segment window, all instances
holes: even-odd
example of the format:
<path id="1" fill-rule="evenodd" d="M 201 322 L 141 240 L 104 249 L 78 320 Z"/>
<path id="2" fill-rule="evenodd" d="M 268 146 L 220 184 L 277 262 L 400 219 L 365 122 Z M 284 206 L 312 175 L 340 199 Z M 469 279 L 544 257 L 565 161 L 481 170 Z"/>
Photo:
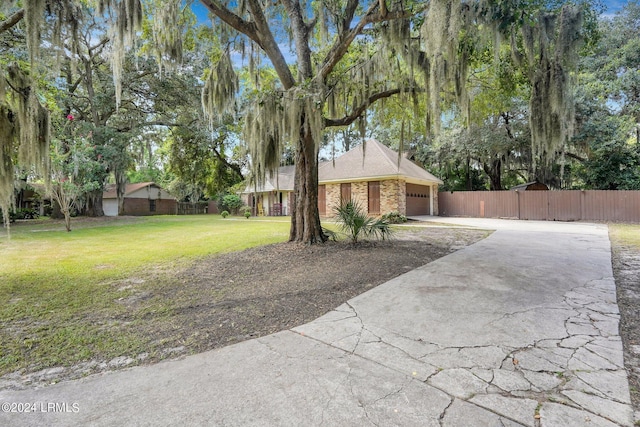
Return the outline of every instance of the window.
<path id="1" fill-rule="evenodd" d="M 380 181 L 369 181 L 368 184 L 368 213 L 377 215 L 380 214 Z"/>
<path id="2" fill-rule="evenodd" d="M 341 186 L 341 201 L 342 201 L 346 202 L 351 201 L 351 183 L 342 183 Z"/>
<path id="3" fill-rule="evenodd" d="M 156 200 L 152 199 L 150 199 L 149 202 L 149 211 L 152 212 L 156 212 Z"/>

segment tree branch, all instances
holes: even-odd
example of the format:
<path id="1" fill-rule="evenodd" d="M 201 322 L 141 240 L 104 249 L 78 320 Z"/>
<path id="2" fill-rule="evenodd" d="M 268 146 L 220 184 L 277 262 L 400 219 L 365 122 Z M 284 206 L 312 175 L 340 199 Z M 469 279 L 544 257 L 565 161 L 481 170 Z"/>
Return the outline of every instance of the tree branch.
<path id="1" fill-rule="evenodd" d="M 418 13 L 418 11 L 403 10 L 399 11 L 389 12 L 384 16 L 377 10 L 381 2 L 373 2 L 355 27 L 344 33 L 339 34 L 335 43 L 330 50 L 316 77 L 324 81 L 347 51 L 350 46 L 357 36 L 361 34 L 366 26 L 373 23 L 388 21 L 406 18 Z M 350 2 L 347 7 L 352 7 L 354 3 Z M 347 10 L 348 13 L 353 14 L 353 11 Z"/>
<path id="2" fill-rule="evenodd" d="M 255 22 L 248 22 L 232 12 L 225 6 L 220 3 L 216 0 L 200 0 L 203 5 L 212 13 L 237 31 L 254 41 L 265 53 L 271 61 L 285 89 L 288 89 L 295 85 L 295 81 L 281 51 L 271 31 L 267 20 L 264 15 L 260 1 L 256 0 L 248 0 L 249 7 Z"/>
<path id="3" fill-rule="evenodd" d="M 365 102 L 359 106 L 349 115 L 339 119 L 324 118 L 324 123 L 325 127 L 330 127 L 347 126 L 351 124 L 361 116 L 371 104 L 381 99 L 387 98 L 405 91 L 410 92 L 418 92 L 423 90 L 415 88 L 407 90 L 407 89 L 396 88 L 371 95 Z"/>
<path id="4" fill-rule="evenodd" d="M 284 88 L 289 89 L 294 86 L 296 82 L 276 41 L 268 21 L 265 16 L 262 8 L 262 4 L 260 0 L 247 0 L 258 31 L 259 41 L 259 45 L 269 58 L 277 73 Z"/>
<path id="5" fill-rule="evenodd" d="M 339 33 L 335 42 L 328 53 L 318 73 L 317 77 L 323 82 L 339 61 L 344 55 L 355 38 L 361 32 L 364 27 L 370 23 L 369 21 L 380 3 L 373 2 L 363 17 L 353 29 L 347 30 L 351 22 L 347 22 L 347 17 L 345 17 L 343 32 Z M 354 2 L 350 1 L 348 7 L 358 3 L 357 1 Z"/>
<path id="6" fill-rule="evenodd" d="M 293 36 L 296 48 L 298 71 L 298 77 L 301 81 L 312 77 L 311 52 L 309 46 L 309 35 L 311 28 L 304 20 L 302 9 L 298 0 L 281 0 L 289 17 L 293 32 Z"/>
<path id="7" fill-rule="evenodd" d="M 138 124 L 134 126 L 132 125 L 114 128 L 118 132 L 122 132 L 122 133 L 131 131 L 135 129 L 146 128 L 144 127 L 154 126 L 175 127 L 179 127 L 184 126 L 184 124 L 165 121 L 163 120 L 155 120 L 157 121 L 143 122 Z"/>
<path id="8" fill-rule="evenodd" d="M 223 156 L 218 151 L 215 146 L 211 146 L 212 150 L 217 159 L 221 162 L 227 167 L 233 171 L 242 179 L 244 179 L 241 168 L 236 164 L 231 163 Z"/>
<path id="9" fill-rule="evenodd" d="M 215 0 L 200 0 L 203 5 L 213 14 L 230 26 L 239 32 L 245 35 L 257 43 L 260 41 L 254 24 L 243 19 L 229 10 L 229 9 Z"/>
<path id="10" fill-rule="evenodd" d="M 565 152 L 564 154 L 569 157 L 574 159 L 582 163 L 584 163 L 587 159 L 580 156 L 576 154 L 569 152 Z"/>
<path id="11" fill-rule="evenodd" d="M 24 7 L 16 12 L 4 21 L 0 23 L 0 33 L 7 31 L 17 24 L 19 21 L 23 19 L 25 12 Z"/>

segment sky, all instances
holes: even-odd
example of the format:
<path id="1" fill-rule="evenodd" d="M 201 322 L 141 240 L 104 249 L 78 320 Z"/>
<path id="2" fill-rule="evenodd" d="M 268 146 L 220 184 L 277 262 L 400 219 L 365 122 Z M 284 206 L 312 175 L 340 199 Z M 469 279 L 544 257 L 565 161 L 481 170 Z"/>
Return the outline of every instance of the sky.
<path id="1" fill-rule="evenodd" d="M 612 15 L 623 7 L 629 0 L 602 0 L 607 10 L 606 9 L 605 15 Z M 204 22 L 208 21 L 208 17 L 206 8 L 197 0 L 195 0 L 192 6 L 192 9 L 198 18 L 199 22 Z"/>
<path id="2" fill-rule="evenodd" d="M 603 1 L 603 2 L 607 8 L 607 14 L 612 14 L 616 12 L 622 8 L 627 2 L 626 0 L 605 0 L 607 1 Z"/>
<path id="3" fill-rule="evenodd" d="M 612 16 L 624 6 L 629 0 L 601 0 L 606 8 L 603 16 Z M 210 24 L 208 16 L 208 11 L 199 0 L 194 0 L 191 7 L 199 22 L 205 24 Z M 289 62 L 294 59 L 292 55 L 288 55 L 288 46 L 283 51 L 287 57 L 286 60 Z M 234 63 L 238 63 L 241 62 L 240 53 L 231 58 Z"/>

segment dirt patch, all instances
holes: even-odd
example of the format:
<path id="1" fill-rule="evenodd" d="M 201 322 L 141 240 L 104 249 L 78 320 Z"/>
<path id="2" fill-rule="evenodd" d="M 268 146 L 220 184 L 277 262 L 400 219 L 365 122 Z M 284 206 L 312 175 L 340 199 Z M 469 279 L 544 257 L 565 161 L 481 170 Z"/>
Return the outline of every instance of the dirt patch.
<path id="1" fill-rule="evenodd" d="M 620 328 L 624 351 L 625 368 L 628 374 L 632 405 L 634 409 L 636 421 L 640 421 L 640 254 L 636 248 L 618 245 L 612 240 L 612 261 L 617 291 L 617 301 L 621 315 Z"/>
<path id="2" fill-rule="evenodd" d="M 164 359 L 213 349 L 295 327 L 316 319 L 350 299 L 390 279 L 480 240 L 488 235 L 487 231 L 453 228 L 406 227 L 399 231 L 393 241 L 365 242 L 357 244 L 329 242 L 323 245 L 276 244 L 202 259 L 179 268 L 161 268 L 113 283 L 105 284 L 116 290 L 114 304 L 120 309 L 110 313 L 90 312 L 82 321 L 145 337 L 142 349 L 129 354 L 107 359 L 97 354 L 95 358 L 73 366 L 40 368 L 29 372 L 14 372 L 0 378 L 0 389 L 17 389 L 42 385 L 133 365 L 151 363 Z"/>

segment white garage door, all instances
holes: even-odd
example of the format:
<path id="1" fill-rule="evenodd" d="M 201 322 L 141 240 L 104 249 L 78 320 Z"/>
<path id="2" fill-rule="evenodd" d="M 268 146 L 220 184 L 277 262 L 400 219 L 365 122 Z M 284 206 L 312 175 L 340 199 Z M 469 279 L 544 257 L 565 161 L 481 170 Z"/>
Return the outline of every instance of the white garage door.
<path id="1" fill-rule="evenodd" d="M 104 199 L 103 202 L 103 208 L 105 216 L 118 216 L 118 206 L 117 199 Z"/>

